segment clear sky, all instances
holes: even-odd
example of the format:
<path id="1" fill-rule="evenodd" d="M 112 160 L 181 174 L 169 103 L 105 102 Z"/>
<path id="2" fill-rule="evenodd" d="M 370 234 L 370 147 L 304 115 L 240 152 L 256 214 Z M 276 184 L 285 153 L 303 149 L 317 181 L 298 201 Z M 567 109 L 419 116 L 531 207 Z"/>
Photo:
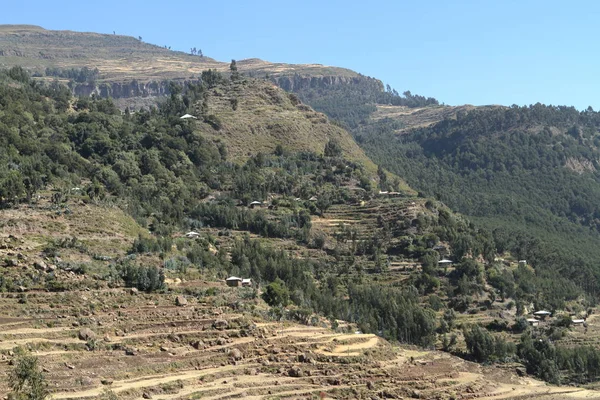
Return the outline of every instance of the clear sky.
<path id="1" fill-rule="evenodd" d="M 600 110 L 600 41 L 600 1 L 530 0 L 386 0 L 309 0 L 295 1 L 277 0 L 181 1 L 134 0 L 68 1 L 30 0 L 26 2 L 5 2 L 0 13 L 0 23 L 40 25 L 48 29 L 62 29 L 143 36 L 143 41 L 184 51 L 196 46 L 206 55 L 222 61 L 255 57 L 275 62 L 316 63 L 345 67 L 380 79 L 399 91 L 410 90 L 414 93 L 435 97 L 447 104 L 528 104 L 537 103 L 574 105 L 581 110 L 589 105 Z"/>

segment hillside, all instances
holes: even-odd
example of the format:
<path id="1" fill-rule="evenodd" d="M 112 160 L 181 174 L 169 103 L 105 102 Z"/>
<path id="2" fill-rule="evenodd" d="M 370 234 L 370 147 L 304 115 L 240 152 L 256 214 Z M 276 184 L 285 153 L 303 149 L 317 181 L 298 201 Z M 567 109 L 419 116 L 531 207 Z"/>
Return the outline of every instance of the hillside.
<path id="1" fill-rule="evenodd" d="M 315 153 L 322 153 L 327 142 L 333 140 L 339 144 L 345 157 L 362 164 L 373 174 L 377 167 L 367 158 L 347 131 L 331 123 L 325 115 L 314 111 L 302 103 L 294 96 L 265 81 L 259 80 L 242 80 L 233 84 L 225 84 L 214 87 L 206 94 L 206 114 L 214 115 L 220 120 L 219 129 L 215 130 L 209 124 L 202 124 L 200 130 L 205 137 L 225 143 L 229 154 L 232 158 L 244 160 L 258 153 L 273 153 L 278 146 L 293 151 L 307 151 Z"/>
<path id="2" fill-rule="evenodd" d="M 51 191 L 42 191 L 36 204 L 1 211 L 6 218 L 0 229 L 0 256 L 18 261 L 16 266 L 0 266 L 5 281 L 17 274 L 33 277 L 39 282 L 54 279 L 62 284 L 49 291 L 40 289 L 29 281 L 21 292 L 5 291 L 0 299 L 0 392 L 8 393 L 8 373 L 24 354 L 35 355 L 53 399 L 186 399 L 192 396 L 213 399 L 240 397 L 262 399 L 333 398 L 477 398 L 504 399 L 530 397 L 546 400 L 570 398 L 600 398 L 597 391 L 576 388 L 551 386 L 506 369 L 476 364 L 442 352 L 395 345 L 372 334 L 356 333 L 356 327 L 341 322 L 335 330 L 323 317 L 290 307 L 282 320 L 256 294 L 255 288 L 227 288 L 217 268 L 174 268 L 172 261 L 165 270 L 167 290 L 155 292 L 145 292 L 123 287 L 114 271 L 126 259 L 148 265 L 161 265 L 165 262 L 154 252 L 126 256 L 126 252 L 146 230 L 117 208 L 102 204 L 81 204 L 85 196 L 75 192 L 59 207 L 53 204 Z M 203 229 L 201 239 L 190 239 L 177 235 L 174 239 L 174 249 L 184 249 L 203 243 L 212 233 Z M 223 236 L 213 243 L 219 250 L 228 243 Z M 177 250 L 173 250 L 166 259 L 177 259 Z M 69 213 L 57 213 L 57 209 L 69 209 Z M 52 242 L 56 244 L 51 253 L 47 249 Z M 70 245 L 74 236 L 78 239 L 75 246 Z"/>
<path id="3" fill-rule="evenodd" d="M 109 61 L 133 40 L 140 48 L 134 52 L 140 65 L 168 50 L 116 35 L 47 32 L 33 27 L 5 27 L 6 36 L 35 47 L 38 42 L 68 43 L 53 55 L 41 58 L 24 46 L 21 55 L 11 52 L 12 59 L 73 60 L 72 69 L 51 68 L 32 77 L 21 66 L 0 72 L 0 206 L 2 290 L 8 294 L 4 312 L 8 326 L 18 326 L 4 342 L 4 358 L 17 365 L 25 353 L 35 352 L 51 366 L 46 366 L 57 398 L 104 396 L 113 399 L 115 394 L 101 392 L 105 385 L 126 398 L 177 398 L 201 394 L 216 398 L 251 395 L 261 399 L 279 391 L 282 398 L 316 394 L 325 384 L 338 387 L 323 395 L 333 397 L 430 397 L 437 393 L 449 398 L 543 396 L 596 396 L 595 392 L 548 387 L 523 376 L 529 374 L 555 384 L 587 384 L 599 381 L 600 369 L 595 310 L 598 271 L 594 263 L 597 224 L 594 181 L 596 164 L 596 112 L 538 106 L 527 108 L 440 106 L 435 99 L 395 91 L 370 78 L 283 74 L 269 78 L 296 94 L 286 93 L 272 83 L 227 63 L 228 74 L 206 69 L 184 82 L 165 75 L 163 83 L 119 86 L 131 96 L 149 95 L 132 89 L 153 87 L 164 96 L 142 108 L 118 108 L 111 99 L 72 95 L 77 85 L 101 91 L 103 75 L 79 62 L 94 56 L 80 44 L 94 42 Z M 252 279 L 253 288 L 227 289 L 222 280 L 232 275 Z M 100 335 L 75 339 L 79 327 L 91 327 Z M 551 317 L 531 322 L 534 310 L 551 309 Z M 396 349 L 389 343 L 444 350 L 444 354 L 403 347 Z M 378 166 L 372 162 L 342 126 L 349 128 Z M 451 211 L 444 202 L 474 218 L 478 225 Z M 418 195 L 398 176 L 407 176 L 420 191 Z M 398 376 L 414 370 L 420 376 L 398 381 Z M 509 196 L 519 196 L 511 207 L 501 206 Z M 236 380 L 256 386 L 241 392 Z M 300 102 L 309 101 L 336 121 Z M 505 366 L 480 367 L 464 360 Z M 537 208 L 525 202 L 529 195 L 540 204 Z M 563 201 L 554 202 L 557 182 Z M 72 306 L 71 296 L 81 296 L 82 302 Z M 401 381 L 412 389 L 392 389 Z M 103 377 L 90 375 L 89 370 L 102 370 Z M 390 365 L 382 357 L 397 355 Z M 267 64 L 251 59 L 257 69 Z M 586 318 L 585 327 L 572 321 Z"/>
<path id="4" fill-rule="evenodd" d="M 600 200 L 600 176 L 598 172 L 598 114 L 592 111 L 578 112 L 572 108 L 537 105 L 527 107 L 497 108 L 477 108 L 454 119 L 446 119 L 439 123 L 409 131 L 399 138 L 390 130 L 382 134 L 365 135 L 362 142 L 368 154 L 378 162 L 407 179 L 411 185 L 425 194 L 434 196 L 494 232 L 497 246 L 532 261 L 539 274 L 547 274 L 550 283 L 559 272 L 594 297 L 597 292 L 599 272 L 596 265 L 598 255 L 596 243 L 600 239 L 597 206 Z"/>
<path id="5" fill-rule="evenodd" d="M 190 54 L 147 43 L 130 36 L 67 31 L 57 31 L 47 30 L 37 26 L 23 25 L 0 25 L 0 66 L 9 67 L 16 65 L 25 66 L 33 71 L 43 72 L 47 67 L 68 68 L 80 68 L 86 66 L 92 69 L 97 68 L 102 72 L 101 81 L 124 81 L 135 79 L 143 81 L 158 80 L 186 79 L 193 75 L 199 75 L 203 70 L 214 69 L 223 72 L 228 70 L 230 62 L 219 62 L 209 57 Z M 354 78 L 359 75 L 346 69 L 313 64 L 297 65 L 278 63 L 271 63 L 257 59 L 239 60 L 239 68 L 250 73 L 275 75 L 284 74 L 304 73 L 314 76 L 322 76 L 333 75 Z"/>
<path id="6" fill-rule="evenodd" d="M 92 90 L 87 86 L 108 85 L 108 91 L 115 97 L 136 95 L 127 91 L 134 90 L 148 91 L 150 95 L 162 95 L 159 86 L 170 80 L 184 80 L 197 79 L 201 72 L 208 69 L 215 69 L 221 72 L 229 71 L 229 62 L 219 62 L 207 56 L 170 50 L 168 46 L 164 47 L 146 43 L 136 38 L 128 36 L 82 32 L 46 30 L 40 27 L 25 25 L 0 25 L 0 67 L 21 66 L 42 77 L 46 76 L 47 69 L 62 70 L 87 68 L 91 70 L 98 69 L 99 73 L 93 81 L 77 82 L 73 89 L 82 93 Z M 295 64 L 274 63 L 257 59 L 238 60 L 238 66 L 241 71 L 251 76 L 264 77 L 268 75 L 274 78 L 282 76 L 293 76 L 298 75 L 337 80 L 358 79 L 360 75 L 347 69 L 313 64 Z M 129 86 L 126 90 L 122 89 L 123 84 Z M 150 82 L 155 82 L 154 86 L 146 84 Z M 48 79 L 55 78 L 51 74 Z"/>

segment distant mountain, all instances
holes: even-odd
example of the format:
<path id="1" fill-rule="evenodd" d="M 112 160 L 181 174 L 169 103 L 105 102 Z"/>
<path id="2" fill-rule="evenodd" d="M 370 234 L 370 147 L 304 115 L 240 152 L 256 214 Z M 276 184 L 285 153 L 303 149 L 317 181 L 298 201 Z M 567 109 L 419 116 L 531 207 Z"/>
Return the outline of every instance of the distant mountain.
<path id="1" fill-rule="evenodd" d="M 189 82 L 196 81 L 203 70 L 213 69 L 228 74 L 230 62 L 220 62 L 202 54 L 201 48 L 190 49 L 190 53 L 169 50 L 169 46 L 161 46 L 145 43 L 143 39 L 115 34 L 46 30 L 38 26 L 24 25 L 0 25 L 0 67 L 22 66 L 28 70 L 38 79 L 51 81 L 57 79 L 68 85 L 77 96 L 94 94 L 115 99 L 129 99 L 118 102 L 123 107 L 127 105 L 137 106 L 154 104 L 140 99 L 168 95 L 170 81 Z M 357 108 L 370 111 L 374 104 L 414 105 L 437 104 L 437 100 L 413 96 L 407 101 L 389 88 L 385 90 L 381 80 L 368 77 L 348 69 L 317 64 L 297 64 L 275 63 L 253 58 L 237 61 L 238 70 L 247 76 L 268 79 L 287 91 L 296 93 L 305 102 L 322 112 L 332 111 L 331 103 L 347 103 L 353 114 L 357 114 Z M 344 120 L 344 115 L 330 115 L 337 120 Z"/>

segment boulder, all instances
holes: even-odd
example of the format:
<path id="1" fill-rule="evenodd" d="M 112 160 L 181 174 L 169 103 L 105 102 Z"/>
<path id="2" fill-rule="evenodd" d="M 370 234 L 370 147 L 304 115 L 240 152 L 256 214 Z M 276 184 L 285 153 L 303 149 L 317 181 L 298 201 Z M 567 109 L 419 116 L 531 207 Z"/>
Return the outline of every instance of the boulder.
<path id="1" fill-rule="evenodd" d="M 91 329 L 87 328 L 84 328 L 79 331 L 78 336 L 80 340 L 88 341 L 89 340 L 94 340 L 96 339 L 96 335 Z"/>
<path id="2" fill-rule="evenodd" d="M 36 261 L 38 262 L 34 262 L 34 268 L 41 271 L 47 271 L 48 269 L 48 267 L 44 261 Z"/>
<path id="3" fill-rule="evenodd" d="M 178 306 L 186 306 L 188 303 L 187 299 L 184 296 L 180 295 L 176 297 L 176 299 L 175 304 Z"/>
<path id="4" fill-rule="evenodd" d="M 221 330 L 226 329 L 229 325 L 227 321 L 222 319 L 218 319 L 214 321 L 213 326 L 216 329 Z"/>
<path id="5" fill-rule="evenodd" d="M 191 344 L 192 347 L 197 350 L 200 350 L 204 348 L 204 342 L 201 340 L 195 340 L 197 341 L 193 341 Z"/>
<path id="6" fill-rule="evenodd" d="M 243 358 L 243 354 L 242 353 L 239 349 L 235 348 L 231 350 L 230 355 L 231 358 L 237 361 L 237 360 L 241 360 Z"/>
<path id="7" fill-rule="evenodd" d="M 136 295 L 138 293 L 138 289 L 136 288 L 131 288 L 129 292 L 130 292 L 131 295 Z"/>
<path id="8" fill-rule="evenodd" d="M 295 378 L 303 377 L 304 375 L 303 371 L 299 367 L 295 366 L 288 370 L 288 375 L 291 377 L 297 377 Z"/>

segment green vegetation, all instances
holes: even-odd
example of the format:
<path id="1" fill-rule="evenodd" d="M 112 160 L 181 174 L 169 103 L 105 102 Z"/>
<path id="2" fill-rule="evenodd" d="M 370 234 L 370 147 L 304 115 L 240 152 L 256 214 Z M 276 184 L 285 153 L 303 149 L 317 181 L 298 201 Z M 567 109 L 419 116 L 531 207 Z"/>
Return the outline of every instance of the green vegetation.
<path id="1" fill-rule="evenodd" d="M 31 355 L 21 354 L 16 360 L 13 368 L 9 375 L 9 382 L 12 392 L 8 398 L 18 400 L 44 400 L 49 394 L 48 388 L 43 375 L 39 367 L 37 358 Z"/>
<path id="2" fill-rule="evenodd" d="M 405 91 L 402 96 L 388 85 L 385 90 L 381 82 L 376 79 L 360 75 L 359 77 L 343 80 L 339 83 L 331 83 L 318 86 L 301 76 L 277 78 L 273 79 L 284 89 L 296 93 L 301 100 L 315 109 L 324 113 L 334 120 L 351 129 L 355 129 L 368 120 L 370 115 L 375 112 L 377 104 L 411 107 L 421 107 L 440 104 L 436 99 L 413 94 L 409 91 Z"/>
<path id="3" fill-rule="evenodd" d="M 437 201 L 412 197 L 399 180 L 382 167 L 404 174 L 431 173 L 445 161 L 458 172 L 441 172 L 437 185 L 418 189 L 438 191 L 446 179 L 477 179 L 459 169 L 466 163 L 448 161 L 465 155 L 461 150 L 447 160 L 440 154 L 452 150 L 448 142 L 436 154 L 426 127 L 398 141 L 389 133 L 360 128 L 364 146 L 378 158 L 379 168 L 359 162 L 365 157 L 344 131 L 285 93 L 239 74 L 227 81 L 215 70 L 203 72 L 196 83 L 181 87 L 172 83 L 169 97 L 156 108 L 121 113 L 109 99 L 72 98 L 68 90 L 56 82 L 44 85 L 34 81 L 19 67 L 0 73 L 0 205 L 7 208 L 35 201 L 37 192 L 53 188 L 52 203 L 59 210 L 71 188 L 78 187 L 83 202 L 120 205 L 153 235 L 139 234 L 126 258 L 115 261 L 97 277 L 111 286 L 124 285 L 148 292 L 164 290 L 164 270 L 183 275 L 205 273 L 223 278 L 227 274 L 251 278 L 263 291 L 263 298 L 271 307 L 290 306 L 297 318 L 306 320 L 311 312 L 356 323 L 359 329 L 401 342 L 431 347 L 439 337 L 444 350 L 456 348 L 454 329 L 462 329 L 470 357 L 482 363 L 537 357 L 536 352 L 489 331 L 526 332 L 523 320 L 511 327 L 504 321 L 469 328 L 456 323 L 456 313 L 474 314 L 491 308 L 496 298 L 514 299 L 519 316 L 529 303 L 555 310 L 574 300 L 587 307 L 594 299 L 596 268 L 581 255 L 580 263 L 565 265 L 569 252 L 544 251 L 546 243 L 501 225 L 487 225 L 481 230 Z M 531 372 L 550 381 L 571 382 L 570 371 L 583 371 L 590 382 L 596 378 L 592 357 L 583 361 L 587 367 L 571 366 L 579 353 L 560 350 L 557 356 L 542 351 L 545 362 Z M 586 227 L 591 239 L 597 227 L 587 215 L 595 212 L 594 202 L 568 211 L 543 204 L 561 224 L 536 226 L 558 236 L 572 232 L 569 227 Z M 258 151 L 246 148 L 242 158 L 240 140 L 248 141 L 240 126 L 249 122 L 251 128 L 260 124 L 270 139 Z M 75 237 L 51 242 L 44 251 L 55 258 L 60 249 L 78 249 L 82 254 L 90 251 Z M 527 259 L 536 269 L 524 264 L 512 269 L 495 260 L 500 250 Z M 307 149 L 285 139 L 295 132 L 321 132 Z M 178 239 L 174 232 L 192 229 L 218 231 L 219 239 L 211 235 L 192 240 Z M 399 279 L 390 272 L 393 261 L 420 263 Z M 322 224 L 332 211 L 344 222 L 350 214 L 366 225 Z M 496 203 L 477 202 L 464 193 L 460 202 L 483 208 Z M 148 265 L 144 257 L 155 253 L 164 265 Z M 377 198 L 377 189 L 399 191 L 393 197 Z M 406 147 L 415 150 L 417 141 L 424 148 L 407 161 Z M 438 263 L 448 253 L 455 262 L 451 269 Z M 537 175 L 527 182 L 533 194 L 542 176 Z M 71 272 L 87 275 L 86 266 L 67 266 Z M 66 290 L 59 282 L 45 282 L 50 290 Z M 595 136 L 583 136 L 581 145 L 591 147 Z M 552 168 L 552 164 L 532 163 L 529 168 Z M 281 114 L 289 118 L 276 123 L 268 117 Z M 288 130 L 306 123 L 315 130 Z M 197 120 L 181 120 L 186 112 L 197 116 Z M 392 155 L 403 157 L 391 166 Z M 548 197 L 550 193 L 542 191 L 534 196 Z M 383 137 L 392 145 L 380 146 Z M 542 340 L 555 334 L 547 331 Z M 448 134 L 458 141 L 458 133 Z M 558 172 L 551 179 L 562 179 Z M 590 275 L 581 279 L 582 270 Z"/>
<path id="4" fill-rule="evenodd" d="M 595 164 L 599 154 L 597 128 L 600 122 L 598 114 L 590 110 L 578 113 L 574 108 L 545 106 L 538 104 L 530 107 L 488 108 L 458 115 L 457 120 L 446 120 L 430 127 L 418 129 L 399 137 L 394 136 L 390 129 L 377 132 L 363 132 L 363 146 L 376 161 L 403 177 L 423 194 L 436 197 L 454 209 L 468 215 L 477 223 L 493 232 L 495 245 L 500 253 L 507 251 L 535 266 L 535 274 L 529 274 L 530 282 L 524 285 L 518 284 L 517 297 L 534 300 L 531 293 L 541 289 L 545 297 L 535 300 L 539 307 L 561 308 L 565 300 L 575 299 L 583 292 L 596 297 L 600 273 L 596 265 L 600 253 L 594 243 L 599 237 L 598 225 L 600 188 Z M 499 285 L 505 285 L 494 276 Z"/>
<path id="5" fill-rule="evenodd" d="M 104 278 L 113 285 L 120 282 L 143 291 L 161 290 L 164 283 L 163 270 L 136 261 L 135 254 L 157 253 L 166 258 L 173 245 L 171 234 L 175 229 L 217 228 L 243 230 L 267 237 L 287 238 L 305 246 L 313 243 L 311 214 L 323 214 L 333 205 L 357 203 L 374 195 L 370 186 L 356 190 L 357 183 L 370 181 L 373 177 L 361 164 L 345 159 L 347 144 L 341 144 L 339 134 L 320 144 L 324 155 L 277 146 L 271 154 L 258 153 L 242 164 L 228 162 L 228 149 L 220 141 L 206 138 L 203 133 L 217 130 L 205 124 L 206 119 L 219 118 L 210 107 L 202 107 L 211 89 L 227 91 L 240 85 L 240 81 L 228 82 L 214 71 L 203 74 L 201 83 L 181 89 L 173 84 L 170 97 L 158 108 L 121 114 L 109 100 L 83 98 L 73 99 L 65 88 L 55 83 L 45 86 L 32 81 L 21 68 L 0 73 L 0 133 L 0 166 L 4 169 L 1 204 L 8 207 L 31 201 L 37 191 L 50 187 L 69 188 L 80 185 L 85 201 L 120 203 L 141 225 L 149 228 L 154 237 L 139 236 L 134 242 L 127 259 L 117 261 Z M 387 337 L 410 343 L 430 343 L 435 326 L 435 316 L 419 304 L 417 291 L 391 290 L 387 299 L 378 299 L 382 285 L 364 284 L 362 268 L 347 262 L 348 256 L 370 257 L 379 265 L 390 241 L 402 232 L 392 233 L 392 228 L 381 221 L 381 227 L 387 234 L 353 241 L 354 245 L 339 245 L 335 252 L 337 259 L 334 267 L 326 262 L 293 257 L 252 240 L 235 240 L 229 262 L 222 251 L 212 254 L 206 244 L 181 247 L 187 258 L 165 260 L 165 268 L 184 271 L 190 266 L 251 277 L 255 282 L 275 288 L 276 282 L 284 281 L 292 304 L 330 316 L 358 322 L 368 331 L 381 332 Z M 410 241 L 396 249 L 396 253 L 421 254 L 424 243 Z M 270 196 L 271 209 L 246 207 L 254 201 L 264 202 Z M 199 118 L 198 123 L 179 119 L 185 112 L 194 112 Z M 78 245 L 77 238 L 59 242 L 59 248 Z M 273 304 L 288 303 L 275 289 Z M 435 225 L 433 221 L 420 217 L 422 227 Z M 317 237 L 314 242 L 319 249 L 326 246 Z M 65 200 L 58 190 L 56 205 Z M 220 194 L 209 201 L 208 196 L 215 191 Z M 58 251 L 55 243 L 49 251 Z M 455 227 L 453 233 L 464 228 Z"/>

